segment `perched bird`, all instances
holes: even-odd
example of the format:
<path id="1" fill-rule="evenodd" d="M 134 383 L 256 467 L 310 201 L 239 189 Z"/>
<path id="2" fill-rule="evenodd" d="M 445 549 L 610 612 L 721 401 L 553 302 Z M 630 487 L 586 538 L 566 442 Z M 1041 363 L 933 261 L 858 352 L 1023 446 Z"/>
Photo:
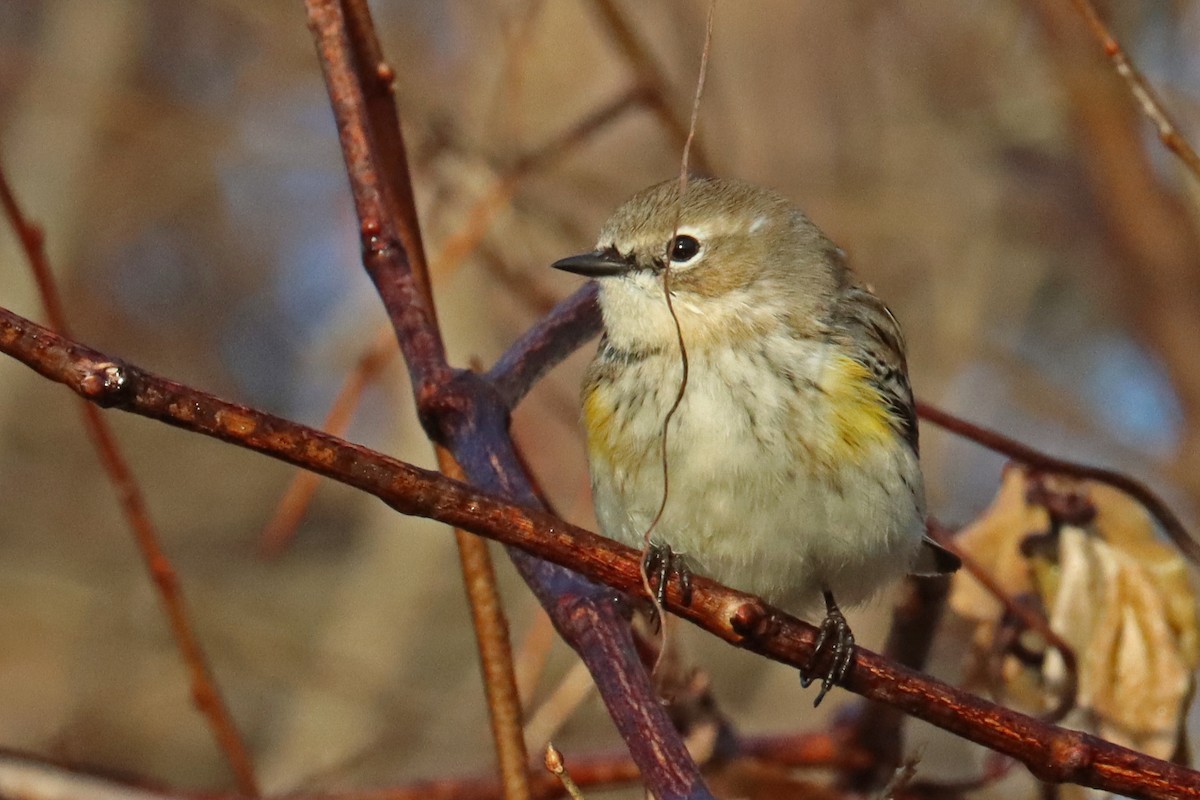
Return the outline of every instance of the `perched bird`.
<path id="1" fill-rule="evenodd" d="M 583 386 L 583 410 L 596 516 L 604 535 L 640 548 L 664 498 L 663 427 L 684 376 L 679 340 L 683 340 L 688 365 L 685 391 L 669 423 L 666 454 L 669 492 L 652 533 L 661 593 L 677 554 L 700 573 L 803 615 L 823 599 L 826 613 L 810 670 L 800 673 L 806 687 L 823 646 L 833 648 L 817 701 L 845 674 L 853 655 L 854 638 L 837 604 L 862 602 L 904 573 L 937 574 L 956 569 L 958 559 L 926 538 L 924 486 L 918 459 L 918 430 L 901 331 L 891 312 L 847 266 L 843 253 L 800 211 L 776 192 L 733 180 L 691 179 L 681 199 L 678 179 L 651 186 L 620 206 L 601 231 L 595 251 L 557 261 L 554 267 L 597 279 L 605 332 Z M 668 264 L 673 316 L 664 292 L 664 271 Z"/>

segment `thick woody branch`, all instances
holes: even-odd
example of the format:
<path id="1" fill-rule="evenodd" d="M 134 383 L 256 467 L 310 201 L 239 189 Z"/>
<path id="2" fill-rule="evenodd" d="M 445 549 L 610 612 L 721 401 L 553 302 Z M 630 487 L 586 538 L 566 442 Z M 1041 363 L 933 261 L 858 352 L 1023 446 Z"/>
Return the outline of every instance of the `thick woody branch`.
<path id="1" fill-rule="evenodd" d="M 360 226 L 364 264 L 390 316 L 419 398 L 427 395 L 438 382 L 446 380 L 450 372 L 426 282 L 415 276 L 424 275 L 423 260 L 418 271 L 414 271 L 414 260 L 424 257 L 408 177 L 408 169 L 392 93 L 393 71 L 380 56 L 370 28 L 370 18 L 363 4 L 313 0 L 307 3 L 310 27 L 314 34 L 336 122 Z"/>
<path id="2" fill-rule="evenodd" d="M 641 583 L 637 551 L 564 522 L 544 511 L 518 506 L 499 497 L 282 418 L 222 400 L 123 363 L 64 338 L 9 311 L 0 309 L 0 350 L 100 406 L 115 407 L 242 446 L 313 471 L 373 494 L 403 513 L 427 517 L 492 538 L 626 592 L 636 592 Z M 1037 778 L 1050 783 L 1069 782 L 1137 798 L 1200 798 L 1200 773 L 1129 750 L 1084 733 L 1063 729 L 996 705 L 901 666 L 865 649 L 858 649 L 845 685 L 849 690 L 894 707 L 1024 763 Z M 809 663 L 817 630 L 764 604 L 760 599 L 696 577 L 691 605 L 683 606 L 675 584 L 668 594 L 667 609 L 726 641 L 794 667 Z M 555 610 L 570 619 L 580 608 L 570 595 L 562 595 Z M 618 689 L 626 674 L 608 676 Z"/>
<path id="3" fill-rule="evenodd" d="M 508 410 L 490 384 L 472 373 L 454 371 L 448 366 L 435 314 L 395 102 L 390 92 L 394 73 L 383 61 L 365 0 L 308 0 L 306 5 L 337 124 L 362 235 L 363 263 L 379 291 L 408 364 L 420 418 L 433 442 L 447 449 L 470 482 L 508 500 L 534 507 L 539 504 L 508 437 Z M 509 549 L 512 560 L 563 636 L 587 664 L 610 713 L 638 765 L 648 788 L 660 799 L 709 797 L 698 770 L 673 726 L 635 652 L 629 630 L 605 590 L 559 566 L 531 557 L 524 549 Z"/>
<path id="4" fill-rule="evenodd" d="M 486 375 L 493 385 L 501 400 L 508 409 L 513 409 L 542 376 L 585 343 L 600 333 L 602 323 L 597 302 L 597 287 L 593 282 L 589 282 L 573 294 L 559 303 L 554 309 L 511 345 Z"/>

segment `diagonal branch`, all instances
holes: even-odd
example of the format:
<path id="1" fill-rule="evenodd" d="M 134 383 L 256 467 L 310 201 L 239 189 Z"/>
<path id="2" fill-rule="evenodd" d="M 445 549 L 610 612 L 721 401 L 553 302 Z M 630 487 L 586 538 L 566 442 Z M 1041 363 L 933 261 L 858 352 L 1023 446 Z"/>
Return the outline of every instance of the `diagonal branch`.
<path id="1" fill-rule="evenodd" d="M 576 527 L 532 505 L 519 506 L 493 492 L 487 492 L 262 411 L 226 401 L 115 360 L 0 307 L 0 350 L 101 407 L 116 407 L 271 456 L 373 494 L 397 511 L 442 522 L 506 544 L 630 594 L 641 587 L 640 559 L 634 549 Z M 1141 754 L 1091 735 L 1057 727 L 991 703 L 859 648 L 846 681 L 846 688 L 1021 761 L 1042 781 L 1075 783 L 1137 798 L 1200 798 L 1200 773 Z M 754 597 L 697 576 L 690 606 L 683 606 L 676 583 L 668 590 L 667 609 L 727 642 L 797 668 L 809 662 L 817 635 L 816 628 L 770 607 Z M 639 747 L 671 746 L 654 738 L 653 721 L 644 709 L 621 710 L 618 727 L 640 717 L 647 727 L 628 734 L 631 753 L 646 776 Z M 596 616 L 586 599 L 564 594 L 550 596 L 555 615 L 595 624 Z M 598 677 L 602 691 L 641 691 L 626 682 L 631 676 L 616 669 Z M 695 785 L 679 787 L 688 774 L 673 775 L 668 796 L 697 796 L 704 791 Z M 619 641 L 599 632 L 586 646 L 616 646 Z M 620 652 L 610 652 L 612 663 L 620 664 Z M 605 604 L 616 615 L 618 604 Z M 679 765 L 665 759 L 670 770 Z"/>
<path id="2" fill-rule="evenodd" d="M 471 373 L 453 371 L 447 363 L 433 305 L 395 104 L 391 96 L 392 70 L 382 61 L 365 0 L 307 0 L 306 6 L 338 128 L 363 240 L 363 262 L 379 292 L 407 361 L 419 415 L 430 438 L 448 451 L 470 482 L 509 500 L 535 507 L 539 504 L 508 436 L 508 411 L 488 382 Z M 510 548 L 515 566 L 547 611 L 562 636 L 587 663 L 609 711 L 651 791 L 661 800 L 710 797 L 697 768 L 661 704 L 635 651 L 627 623 L 606 590 L 562 568 Z"/>
<path id="3" fill-rule="evenodd" d="M 0 309 L 0 350 L 100 406 L 115 407 L 241 446 L 316 472 L 379 497 L 401 513 L 431 518 L 502 542 L 627 593 L 642 585 L 637 551 L 567 523 L 538 508 L 519 506 L 500 496 L 393 459 L 369 449 L 249 407 L 235 404 L 146 372 L 67 339 L 8 310 Z M 846 681 L 846 689 L 884 703 L 1024 763 L 1036 777 L 1047 782 L 1069 782 L 1137 798 L 1200 798 L 1200 773 L 1138 753 L 1082 732 L 1064 729 L 996 705 L 859 648 Z M 817 629 L 764 604 L 761 600 L 697 576 L 690 606 L 682 605 L 678 585 L 669 586 L 667 609 L 730 643 L 798 668 L 811 658 Z M 670 746 L 653 738 L 653 727 L 631 732 L 622 726 L 640 718 L 648 727 L 653 722 L 641 707 L 615 716 L 645 779 L 647 773 L 637 746 Z M 595 625 L 594 610 L 571 595 L 555 595 L 548 604 L 559 618 L 578 618 Z M 687 772 L 671 775 L 667 797 L 699 796 L 704 788 L 688 784 Z M 603 691 L 640 691 L 625 683 L 631 676 L 619 670 L 597 677 Z M 585 641 L 588 646 L 614 646 L 603 632 Z M 600 618 L 605 625 L 617 618 L 617 603 L 607 603 L 613 615 Z M 679 769 L 678 763 L 664 759 L 669 769 Z M 619 666 L 619 652 L 608 655 Z"/>
<path id="4" fill-rule="evenodd" d="M 235 778 L 239 791 L 251 797 L 260 796 L 252 757 L 225 701 L 194 627 L 178 576 L 170 559 L 166 554 L 139 485 L 115 435 L 95 405 L 85 402 L 80 405 L 85 427 L 117 497 L 147 571 L 156 589 L 177 649 L 188 672 L 193 703 L 206 720 L 213 737 Z M 21 243 L 38 288 L 46 315 L 52 327 L 64 335 L 69 335 L 66 316 L 45 250 L 42 229 L 26 219 L 17 202 L 4 172 L 0 168 L 0 203 Z"/>
<path id="5" fill-rule="evenodd" d="M 1164 146 L 1178 157 L 1195 178 L 1200 179 L 1200 157 L 1188 141 L 1179 131 L 1179 127 L 1170 114 L 1156 91 L 1130 59 L 1122 46 L 1102 19 L 1094 3 L 1089 0 L 1070 0 L 1083 17 L 1094 38 L 1099 42 L 1118 75 L 1124 80 L 1145 117 L 1153 123 Z"/>
<path id="6" fill-rule="evenodd" d="M 1156 519 L 1179 550 L 1193 563 L 1200 564 L 1200 546 L 1165 502 L 1146 485 L 1123 473 L 1054 457 L 1000 433 L 957 417 L 925 402 L 917 401 L 917 412 L 921 418 L 953 433 L 1036 469 L 1095 481 L 1112 486 L 1134 498 Z"/>

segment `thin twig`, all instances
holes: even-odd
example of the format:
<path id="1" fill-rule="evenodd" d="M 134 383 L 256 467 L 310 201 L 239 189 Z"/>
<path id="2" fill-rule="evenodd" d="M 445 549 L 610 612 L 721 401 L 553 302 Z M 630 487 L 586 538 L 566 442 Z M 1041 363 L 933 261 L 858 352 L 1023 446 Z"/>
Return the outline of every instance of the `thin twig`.
<path id="1" fill-rule="evenodd" d="M 651 105 L 662 125 L 674 140 L 676 146 L 682 148 L 688 137 L 689 128 L 685 117 L 675 110 L 670 100 L 673 94 L 665 72 L 654 56 L 652 50 L 639 36 L 614 0 L 593 0 L 593 5 L 599 13 L 608 33 L 629 64 L 632 71 L 649 93 Z M 692 160 L 698 172 L 711 174 L 711 162 L 703 148 L 696 146 Z"/>
<path id="2" fill-rule="evenodd" d="M 524 736 L 527 746 L 540 749 L 560 732 L 562 728 L 578 709 L 595 692 L 595 684 L 586 668 L 582 662 L 576 662 L 568 671 L 545 699 L 531 714 L 524 730 Z"/>
<path id="3" fill-rule="evenodd" d="M 519 188 L 529 177 L 554 165 L 627 112 L 645 103 L 648 95 L 641 86 L 631 88 L 613 100 L 585 116 L 572 126 L 540 146 L 521 156 L 495 180 L 466 213 L 466 220 L 459 230 L 446 238 L 431 261 L 431 275 L 436 282 L 456 269 L 462 261 L 479 247 L 496 216 L 510 205 Z"/>
<path id="4" fill-rule="evenodd" d="M 1192 174 L 1194 178 L 1200 179 L 1200 157 L 1188 141 L 1179 131 L 1179 127 L 1167 110 L 1157 93 L 1137 68 L 1104 22 L 1091 0 L 1070 0 L 1084 18 L 1090 31 L 1099 43 L 1118 74 L 1127 84 L 1131 93 L 1145 116 L 1155 125 L 1159 138 L 1167 149 L 1176 155 Z"/>
<path id="5" fill-rule="evenodd" d="M 379 497 L 401 513 L 426 517 L 501 541 L 626 593 L 640 588 L 640 560 L 636 550 L 567 523 L 550 514 L 418 468 L 294 422 L 175 383 L 80 345 L 5 309 L 0 309 L 0 350 L 100 406 L 113 406 L 241 446 L 314 471 Z M 972 741 L 1020 760 L 1042 781 L 1075 783 L 1132 797 L 1200 799 L 1200 773 L 1131 750 L 1078 731 L 1062 729 L 992 703 L 894 663 L 863 648 L 857 648 L 844 688 L 890 705 Z M 699 576 L 693 579 L 691 603 L 684 606 L 679 586 L 668 588 L 668 609 L 728 642 L 797 668 L 810 660 L 818 630 L 752 597 Z M 623 731 L 645 776 L 645 761 L 639 756 L 635 734 Z M 630 681 L 634 674 L 623 671 L 617 675 L 595 675 L 598 681 Z M 615 647 L 609 638 L 594 639 L 601 647 Z M 627 724 L 630 718 L 614 714 L 619 725 Z M 671 797 L 687 796 L 689 792 L 672 790 Z M 637 713 L 645 715 L 652 710 L 638 705 Z M 652 740 L 651 747 L 662 748 L 665 742 Z"/>
<path id="6" fill-rule="evenodd" d="M 1092 480 L 1112 486 L 1133 497 L 1157 520 L 1173 543 L 1193 563 L 1200 564 L 1200 546 L 1165 502 L 1144 484 L 1123 473 L 1054 457 L 1002 434 L 958 417 L 925 402 L 917 401 L 916 406 L 919 417 L 931 423 L 1001 454 L 1040 470 Z"/>
<path id="7" fill-rule="evenodd" d="M 80 407 L 86 429 L 108 478 L 114 489 L 147 571 L 155 586 L 177 648 L 189 674 L 193 702 L 204 717 L 218 746 L 229 765 L 240 791 L 252 797 L 260 796 L 252 758 L 220 691 L 191 621 L 191 616 L 174 566 L 162 547 L 139 485 L 112 432 L 97 406 L 88 402 L 82 402 Z M 45 253 L 43 232 L 22 213 L 2 168 L 0 168 L 0 204 L 20 242 L 37 286 L 50 326 L 65 336 L 70 336 L 66 317 L 50 264 Z"/>
<path id="8" fill-rule="evenodd" d="M 991 595 L 999 602 L 1006 612 L 1027 629 L 1039 635 L 1048 646 L 1056 649 L 1062 659 L 1068 682 L 1060 691 L 1057 705 L 1044 717 L 1045 721 L 1056 723 L 1065 717 L 1075 705 L 1077 697 L 1078 663 L 1074 649 L 1053 629 L 1043 615 L 1037 613 L 1023 604 L 1015 601 L 1004 589 L 993 575 L 970 554 L 962 550 L 946 530 L 937 525 L 929 525 L 929 535 L 941 545 L 959 557 L 965 570 Z"/>
<path id="9" fill-rule="evenodd" d="M 514 669 L 519 696 L 526 707 L 530 706 L 534 694 L 543 674 L 554 639 L 554 632 L 549 617 L 539 608 L 514 655 Z"/>
<path id="10" fill-rule="evenodd" d="M 521 703 L 517 689 L 507 620 L 503 612 L 496 581 L 496 575 L 486 539 L 456 527 L 455 537 L 477 642 L 485 690 L 500 776 L 505 789 L 505 800 L 529 800 L 530 790 L 526 766 L 528 759 L 523 732 Z M 438 448 L 439 467 L 444 474 L 457 480 L 465 479 L 460 467 L 445 448 Z"/>
<path id="11" fill-rule="evenodd" d="M 562 754 L 551 743 L 547 743 L 545 751 L 545 768 L 561 782 L 569 797 L 573 800 L 584 800 L 583 795 L 579 787 L 567 772 Z"/>

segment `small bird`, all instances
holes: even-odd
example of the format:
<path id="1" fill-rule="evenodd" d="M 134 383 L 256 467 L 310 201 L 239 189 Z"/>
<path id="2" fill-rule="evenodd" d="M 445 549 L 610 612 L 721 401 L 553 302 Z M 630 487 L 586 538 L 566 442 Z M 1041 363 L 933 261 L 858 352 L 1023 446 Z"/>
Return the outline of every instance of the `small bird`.
<path id="1" fill-rule="evenodd" d="M 582 402 L 596 517 L 605 536 L 640 548 L 653 523 L 647 567 L 657 574 L 660 595 L 680 555 L 691 569 L 799 614 L 811 611 L 822 598 L 826 612 L 813 658 L 800 676 L 806 687 L 826 645 L 832 649 L 816 703 L 845 675 L 853 656 L 854 638 L 837 603 L 858 604 L 904 573 L 939 575 L 957 568 L 957 559 L 926 537 L 924 485 L 918 459 L 918 429 L 901 331 L 891 312 L 846 265 L 844 255 L 801 211 L 776 192 L 736 180 L 693 178 L 681 196 L 678 179 L 648 187 L 619 207 L 603 228 L 594 251 L 556 261 L 553 267 L 597 279 L 604 334 L 584 380 Z M 684 377 L 679 338 L 688 357 L 686 386 L 669 423 L 665 456 L 669 490 L 664 504 L 663 428 Z M 668 266 L 671 307 L 667 304 L 663 274 Z"/>

